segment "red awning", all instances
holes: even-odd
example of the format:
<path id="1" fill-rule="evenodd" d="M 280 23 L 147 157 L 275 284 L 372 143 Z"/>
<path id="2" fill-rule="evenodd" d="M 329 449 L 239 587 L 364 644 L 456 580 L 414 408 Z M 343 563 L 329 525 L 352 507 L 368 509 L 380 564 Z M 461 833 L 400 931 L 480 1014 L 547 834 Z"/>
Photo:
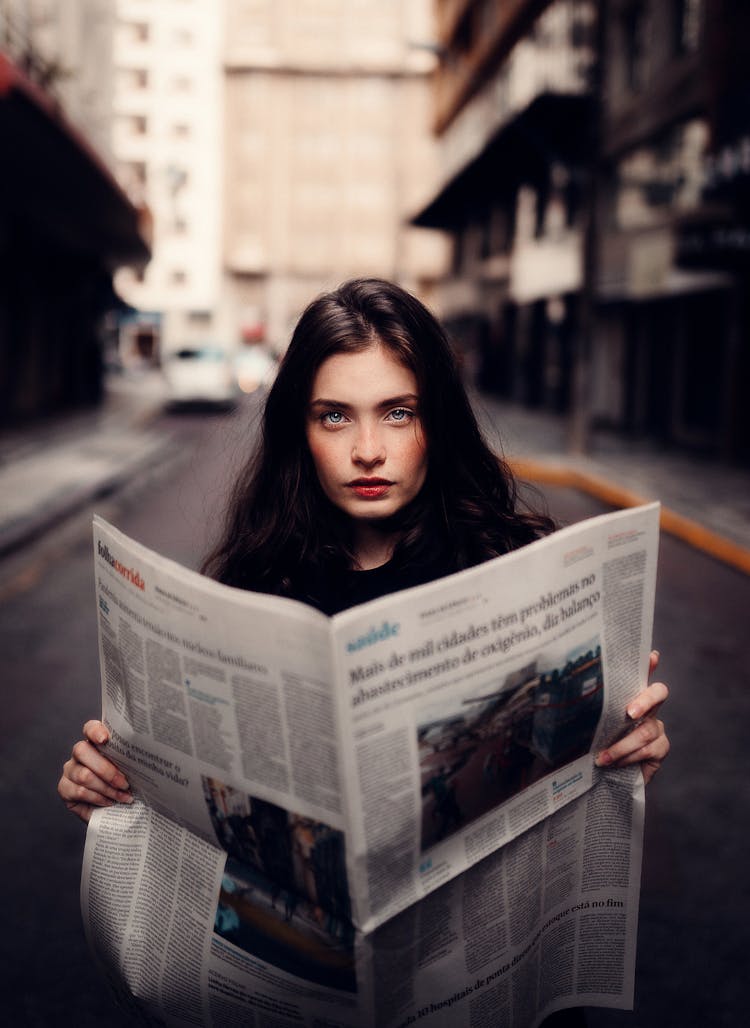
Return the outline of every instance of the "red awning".
<path id="1" fill-rule="evenodd" d="M 36 232 L 60 248 L 96 259 L 111 271 L 122 265 L 144 266 L 150 258 L 150 251 L 139 224 L 139 213 L 122 190 L 102 160 L 80 132 L 67 121 L 55 101 L 0 52 L 0 212 L 33 224 Z"/>

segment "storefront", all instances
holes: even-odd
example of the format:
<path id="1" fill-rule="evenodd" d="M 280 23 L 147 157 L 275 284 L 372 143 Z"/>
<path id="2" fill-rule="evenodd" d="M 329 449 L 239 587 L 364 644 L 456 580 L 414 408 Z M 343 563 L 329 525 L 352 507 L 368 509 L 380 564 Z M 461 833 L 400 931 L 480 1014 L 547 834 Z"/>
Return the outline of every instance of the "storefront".
<path id="1" fill-rule="evenodd" d="M 102 371 L 101 324 L 113 302 L 112 275 L 118 266 L 144 267 L 150 256 L 135 209 L 84 137 L 68 123 L 52 99 L 0 52 L 0 146 L 4 155 L 0 167 L 0 421 L 5 424 L 37 418 L 49 413 L 97 402 L 101 393 Z"/>

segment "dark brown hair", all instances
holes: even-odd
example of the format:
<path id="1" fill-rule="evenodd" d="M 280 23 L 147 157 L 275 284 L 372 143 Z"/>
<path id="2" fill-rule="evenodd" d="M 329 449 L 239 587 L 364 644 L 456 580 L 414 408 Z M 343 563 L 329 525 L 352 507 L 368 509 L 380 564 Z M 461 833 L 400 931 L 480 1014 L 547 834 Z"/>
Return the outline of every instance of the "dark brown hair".
<path id="1" fill-rule="evenodd" d="M 239 476 L 232 494 L 222 537 L 205 561 L 203 571 L 229 585 L 315 601 L 308 585 L 329 568 L 352 567 L 351 521 L 331 504 L 320 487 L 306 441 L 305 426 L 312 382 L 319 367 L 333 354 L 358 352 L 377 342 L 385 346 L 413 371 L 418 383 L 420 417 L 428 446 L 428 469 L 424 487 L 408 508 L 396 515 L 399 538 L 393 558 L 399 565 L 431 566 L 460 570 L 522 546 L 555 528 L 549 517 L 532 512 L 519 502 L 515 480 L 506 463 L 490 450 L 481 434 L 462 383 L 450 344 L 440 324 L 421 302 L 394 283 L 376 279 L 358 279 L 316 298 L 301 315 L 265 405 L 259 447 Z"/>

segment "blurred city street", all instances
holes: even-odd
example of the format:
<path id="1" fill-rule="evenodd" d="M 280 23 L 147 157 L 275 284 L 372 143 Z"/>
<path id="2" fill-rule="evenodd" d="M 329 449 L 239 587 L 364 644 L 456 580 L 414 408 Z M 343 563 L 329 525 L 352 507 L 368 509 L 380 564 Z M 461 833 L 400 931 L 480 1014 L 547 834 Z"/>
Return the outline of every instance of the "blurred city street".
<path id="1" fill-rule="evenodd" d="M 657 500 L 675 516 L 677 535 L 688 535 L 693 544 L 718 551 L 733 566 L 750 570 L 750 471 L 670 450 L 646 440 L 633 441 L 603 430 L 592 433 L 586 455 L 570 454 L 568 444 L 569 426 L 565 418 L 545 411 L 533 410 L 476 391 L 472 393 L 477 415 L 496 449 L 512 461 L 523 479 L 571 485 L 615 507 Z M 155 420 L 168 399 L 164 378 L 157 370 L 110 376 L 102 407 L 0 436 L 0 555 L 7 553 L 86 503 L 91 496 L 105 496 L 138 471 L 163 462 L 185 447 L 173 425 L 182 426 L 178 418 L 170 428 Z"/>
<path id="2" fill-rule="evenodd" d="M 314 297 L 354 277 L 392 280 L 423 301 L 445 327 L 483 430 L 529 491 L 562 524 L 650 500 L 663 504 L 654 639 L 671 695 L 664 713 L 673 752 L 649 790 L 634 1013 L 587 1010 L 589 1028 L 735 1028 L 748 1022 L 743 973 L 750 944 L 750 808 L 745 734 L 750 720 L 750 202 L 750 5 L 718 0 L 197 0 L 0 0 L 0 643 L 3 652 L 0 787 L 7 828 L 0 852 L 4 930 L 0 947 L 0 1024 L 16 1028 L 127 1026 L 88 954 L 78 906 L 84 825 L 65 811 L 55 792 L 61 768 L 85 720 L 101 713 L 91 528 L 94 511 L 146 545 L 196 570 L 217 534 L 228 490 L 254 444 L 263 398 L 301 313 Z"/>
<path id="3" fill-rule="evenodd" d="M 132 462 L 127 474 L 102 471 L 103 489 L 90 478 L 88 498 L 78 493 L 74 511 L 66 489 L 59 496 L 69 513 L 41 532 L 37 518 L 35 539 L 6 553 L 0 567 L 5 696 L 0 797 L 10 826 L 3 847 L 3 910 L 16 932 L 4 934 L 0 959 L 4 985 L 0 1007 L 5 1024 L 24 1026 L 125 1024 L 86 951 L 78 906 L 78 885 L 84 830 L 56 798 L 55 786 L 63 760 L 83 721 L 100 710 L 89 520 L 94 509 L 144 543 L 195 568 L 208 543 L 229 480 L 253 439 L 260 397 L 249 397 L 235 413 L 163 414 L 154 384 L 149 390 L 119 388 L 94 422 L 63 423 L 45 439 L 16 437 L 13 460 L 8 450 L 0 470 L 0 487 L 27 464 L 96 440 L 104 450 L 108 431 L 142 441 L 142 460 Z M 750 897 L 744 869 L 750 860 L 745 732 L 750 706 L 746 630 L 750 577 L 665 534 L 661 550 L 654 643 L 662 655 L 660 674 L 673 687 L 666 714 L 673 752 L 648 794 L 635 1015 L 589 1009 L 588 1022 L 594 1027 L 735 1026 L 745 1021 L 741 979 L 726 972 L 745 958 Z M 558 444 L 565 428 L 559 420 L 501 408 L 478 395 L 475 403 L 486 412 L 487 429 L 507 439 L 506 455 L 565 462 Z M 607 510 L 600 501 L 580 491 L 546 485 L 544 492 L 553 513 L 565 522 Z M 628 459 L 661 481 L 675 499 L 691 485 L 653 455 L 650 464 Z M 604 453 L 596 458 L 596 472 L 615 486 L 634 486 Z M 697 520 L 714 505 L 707 492 L 706 507 L 689 511 Z M 692 479 L 703 475 L 703 466 L 695 461 L 688 470 Z M 50 493 L 42 502 L 48 512 L 54 503 Z"/>

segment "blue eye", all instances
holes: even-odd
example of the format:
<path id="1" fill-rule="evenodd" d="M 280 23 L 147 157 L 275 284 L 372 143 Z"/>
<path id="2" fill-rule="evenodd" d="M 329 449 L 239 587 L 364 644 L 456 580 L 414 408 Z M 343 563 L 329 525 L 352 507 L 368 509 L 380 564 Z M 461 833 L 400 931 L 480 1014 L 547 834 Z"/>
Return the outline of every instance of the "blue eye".
<path id="1" fill-rule="evenodd" d="M 404 422 L 410 420 L 414 416 L 413 412 L 405 408 L 397 408 L 389 412 L 388 418 L 396 422 Z"/>
<path id="2" fill-rule="evenodd" d="M 344 415 L 339 411 L 334 410 L 332 411 L 328 411 L 322 414 L 320 419 L 323 424 L 338 425 L 342 423 L 344 419 Z"/>

